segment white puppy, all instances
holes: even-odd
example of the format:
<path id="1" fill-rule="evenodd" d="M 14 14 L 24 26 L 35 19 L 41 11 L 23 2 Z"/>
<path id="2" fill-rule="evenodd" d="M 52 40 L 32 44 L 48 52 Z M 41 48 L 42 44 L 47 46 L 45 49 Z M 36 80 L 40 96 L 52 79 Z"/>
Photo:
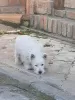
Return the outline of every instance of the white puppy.
<path id="1" fill-rule="evenodd" d="M 33 71 L 37 74 L 41 74 L 45 72 L 45 68 L 44 70 L 45 66 L 45 61 L 47 56 L 45 56 L 47 55 L 43 53 L 43 46 L 39 44 L 37 40 L 36 40 L 32 37 L 25 35 L 21 35 L 23 36 L 18 36 L 16 40 L 15 49 L 15 63 L 19 64 L 23 63 L 26 70 L 27 69 L 31 69 L 31 68 L 35 70 Z"/>

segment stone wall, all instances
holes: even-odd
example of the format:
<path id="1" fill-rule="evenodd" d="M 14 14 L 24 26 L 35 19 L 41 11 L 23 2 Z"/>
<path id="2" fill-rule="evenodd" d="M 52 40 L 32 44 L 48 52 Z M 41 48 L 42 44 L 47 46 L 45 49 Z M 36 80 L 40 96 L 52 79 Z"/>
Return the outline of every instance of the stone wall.
<path id="1" fill-rule="evenodd" d="M 31 0 L 30 7 L 31 11 L 30 12 L 30 26 L 33 28 L 45 31 L 49 33 L 49 34 L 53 33 L 52 34 L 65 37 L 73 39 L 75 39 L 75 0 Z"/>

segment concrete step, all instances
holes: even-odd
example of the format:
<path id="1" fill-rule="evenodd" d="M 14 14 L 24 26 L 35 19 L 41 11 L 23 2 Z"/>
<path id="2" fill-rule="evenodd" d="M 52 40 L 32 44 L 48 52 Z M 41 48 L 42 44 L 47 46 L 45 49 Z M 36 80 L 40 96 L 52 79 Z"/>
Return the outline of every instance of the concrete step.
<path id="1" fill-rule="evenodd" d="M 5 74 L 4 72 L 0 70 L 0 100 L 55 100 L 53 96 L 52 97 L 48 95 L 47 95 L 44 93 L 37 90 L 36 88 L 32 87 L 30 83 L 28 84 L 24 82 L 22 82 L 14 78 L 9 75 Z"/>

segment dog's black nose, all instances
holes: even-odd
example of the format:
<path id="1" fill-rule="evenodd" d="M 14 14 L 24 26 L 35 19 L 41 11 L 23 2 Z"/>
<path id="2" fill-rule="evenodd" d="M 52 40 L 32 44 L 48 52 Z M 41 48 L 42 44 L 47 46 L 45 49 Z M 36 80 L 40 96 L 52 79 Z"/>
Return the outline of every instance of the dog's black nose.
<path id="1" fill-rule="evenodd" d="M 42 74 L 42 71 L 39 71 L 39 74 Z"/>

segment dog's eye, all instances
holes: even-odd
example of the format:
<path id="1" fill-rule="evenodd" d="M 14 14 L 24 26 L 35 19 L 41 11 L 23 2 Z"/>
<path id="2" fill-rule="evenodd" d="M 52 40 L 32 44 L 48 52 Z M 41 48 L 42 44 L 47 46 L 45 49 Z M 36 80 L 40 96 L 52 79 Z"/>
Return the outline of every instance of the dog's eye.
<path id="1" fill-rule="evenodd" d="M 41 64 L 42 67 L 44 64 Z"/>
<path id="2" fill-rule="evenodd" d="M 34 65 L 37 67 L 38 67 L 38 65 Z"/>

